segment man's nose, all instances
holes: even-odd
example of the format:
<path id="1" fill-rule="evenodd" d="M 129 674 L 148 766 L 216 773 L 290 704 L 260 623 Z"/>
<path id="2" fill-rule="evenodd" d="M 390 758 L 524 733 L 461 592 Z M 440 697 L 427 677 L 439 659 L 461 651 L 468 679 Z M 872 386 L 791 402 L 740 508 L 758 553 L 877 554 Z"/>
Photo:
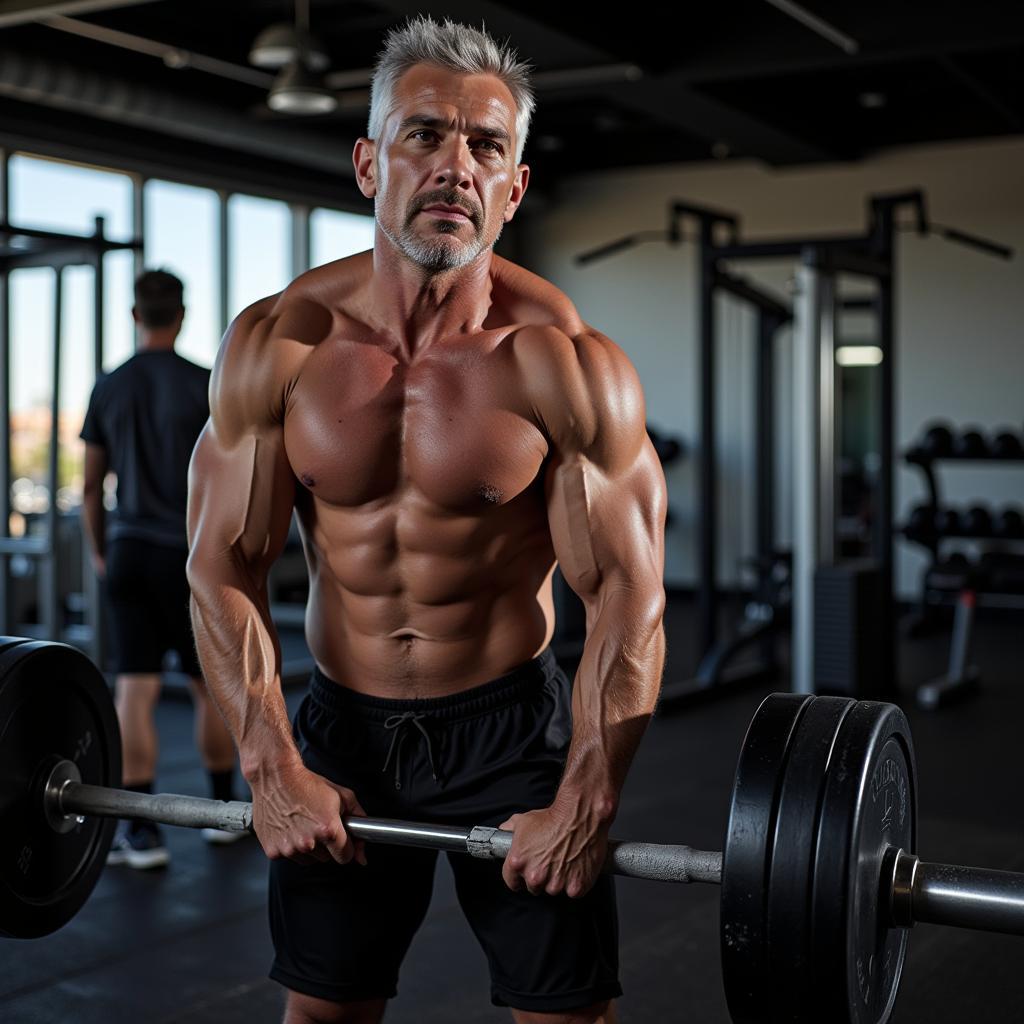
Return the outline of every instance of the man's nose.
<path id="1" fill-rule="evenodd" d="M 436 169 L 436 183 L 457 188 L 468 188 L 472 182 L 471 159 L 471 152 L 466 140 L 457 136 L 447 140 L 438 152 L 438 165 Z"/>

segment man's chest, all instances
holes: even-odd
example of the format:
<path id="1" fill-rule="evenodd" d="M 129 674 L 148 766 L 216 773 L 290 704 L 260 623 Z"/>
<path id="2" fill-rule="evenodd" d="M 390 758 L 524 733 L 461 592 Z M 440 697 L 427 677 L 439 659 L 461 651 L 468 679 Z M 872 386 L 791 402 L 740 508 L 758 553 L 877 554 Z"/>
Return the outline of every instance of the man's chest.
<path id="1" fill-rule="evenodd" d="M 433 505 L 470 515 L 511 500 L 534 483 L 549 448 L 533 417 L 530 404 L 510 353 L 499 345 L 439 345 L 420 357 L 407 362 L 377 347 L 353 343 L 333 343 L 312 355 L 290 397 L 284 425 L 288 458 L 299 481 L 321 500 L 344 507 L 364 505 L 412 487 Z"/>

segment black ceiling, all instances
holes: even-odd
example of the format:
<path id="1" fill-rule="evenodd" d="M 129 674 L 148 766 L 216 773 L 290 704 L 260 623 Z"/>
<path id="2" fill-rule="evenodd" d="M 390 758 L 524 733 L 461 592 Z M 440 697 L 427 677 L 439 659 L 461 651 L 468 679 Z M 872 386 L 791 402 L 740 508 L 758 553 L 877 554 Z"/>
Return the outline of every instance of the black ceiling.
<path id="1" fill-rule="evenodd" d="M 533 187 L 588 170 L 710 159 L 756 158 L 775 165 L 861 158 L 883 147 L 920 142 L 1017 134 L 1024 131 L 1024 4 L 1017 2 L 865 2 L 806 0 L 800 6 L 857 43 L 853 54 L 781 11 L 774 0 L 737 0 L 668 6 L 654 14 L 650 5 L 610 7 L 458 0 L 445 4 L 378 0 L 312 0 L 311 25 L 330 53 L 334 75 L 371 67 L 386 29 L 421 11 L 479 24 L 510 40 L 538 72 L 538 108 L 526 156 L 533 169 Z M 281 0 L 0 0 L 0 136 L 98 146 L 103 152 L 148 155 L 150 164 L 287 180 L 297 192 L 351 191 L 345 155 L 366 124 L 365 77 L 344 84 L 347 104 L 333 115 L 299 119 L 272 114 L 265 105 L 266 86 L 188 67 L 172 69 L 159 57 L 83 36 L 90 25 L 127 34 L 129 48 L 146 39 L 249 70 L 247 55 L 255 35 L 268 24 L 292 19 L 292 4 Z M 592 80 L 560 80 L 554 72 L 594 70 Z"/>

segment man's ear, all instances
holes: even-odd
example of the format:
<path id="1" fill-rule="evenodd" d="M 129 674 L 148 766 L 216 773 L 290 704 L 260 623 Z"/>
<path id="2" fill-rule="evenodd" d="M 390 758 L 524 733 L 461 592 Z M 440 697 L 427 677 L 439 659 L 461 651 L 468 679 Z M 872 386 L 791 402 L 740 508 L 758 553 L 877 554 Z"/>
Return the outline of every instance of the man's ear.
<path id="1" fill-rule="evenodd" d="M 510 196 L 506 204 L 503 218 L 505 223 L 510 222 L 522 201 L 528 186 L 530 171 L 529 165 L 521 164 L 517 168 L 516 174 Z"/>
<path id="2" fill-rule="evenodd" d="M 377 193 L 376 141 L 361 136 L 355 143 L 353 153 L 353 162 L 357 185 L 364 196 L 372 199 Z"/>

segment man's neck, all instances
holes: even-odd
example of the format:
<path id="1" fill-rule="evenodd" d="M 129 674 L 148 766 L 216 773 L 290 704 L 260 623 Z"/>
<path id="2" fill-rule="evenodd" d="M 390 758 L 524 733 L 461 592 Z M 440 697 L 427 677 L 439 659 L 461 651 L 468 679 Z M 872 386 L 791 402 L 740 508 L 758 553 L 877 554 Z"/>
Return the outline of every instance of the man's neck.
<path id="1" fill-rule="evenodd" d="M 486 249 L 470 264 L 447 272 L 432 274 L 419 267 L 397 250 L 379 233 L 373 253 L 373 274 L 368 287 L 370 316 L 374 329 L 396 339 L 408 357 L 427 348 L 440 338 L 479 332 L 490 310 L 492 301 L 492 250 Z"/>
<path id="2" fill-rule="evenodd" d="M 168 351 L 173 350 L 176 335 L 171 333 L 157 330 L 142 330 L 136 352 L 161 351 Z"/>

